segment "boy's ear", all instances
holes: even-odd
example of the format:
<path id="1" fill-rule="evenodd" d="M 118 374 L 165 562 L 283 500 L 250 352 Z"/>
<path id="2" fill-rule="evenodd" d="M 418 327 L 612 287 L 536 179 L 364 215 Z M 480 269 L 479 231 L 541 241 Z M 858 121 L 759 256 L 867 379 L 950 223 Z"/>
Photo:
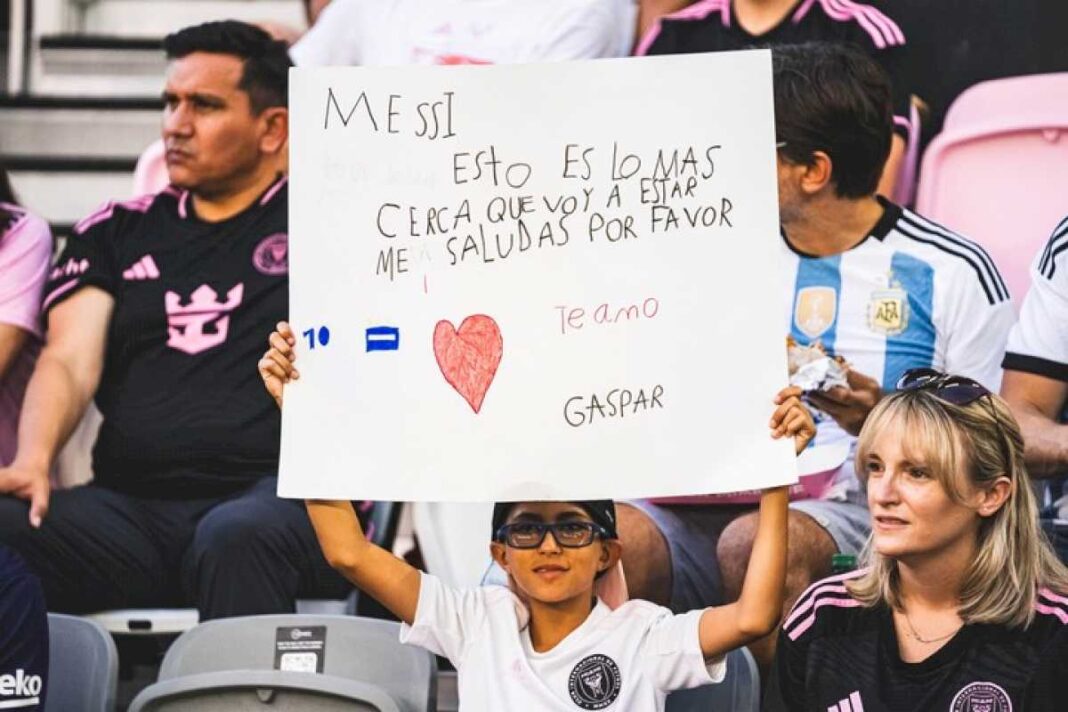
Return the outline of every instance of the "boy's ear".
<path id="1" fill-rule="evenodd" d="M 605 539 L 603 542 L 601 558 L 599 563 L 598 572 L 607 571 L 616 565 L 620 560 L 622 553 L 622 546 L 618 539 Z"/>
<path id="2" fill-rule="evenodd" d="M 494 541 L 490 543 L 490 552 L 494 562 L 508 573 L 511 573 L 508 568 L 507 557 L 507 550 L 503 543 Z"/>

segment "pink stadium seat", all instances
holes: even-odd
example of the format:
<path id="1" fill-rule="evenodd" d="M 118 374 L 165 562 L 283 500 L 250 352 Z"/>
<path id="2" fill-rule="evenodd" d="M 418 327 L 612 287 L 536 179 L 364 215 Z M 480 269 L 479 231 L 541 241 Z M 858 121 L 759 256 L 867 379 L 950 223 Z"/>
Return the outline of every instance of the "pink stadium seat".
<path id="1" fill-rule="evenodd" d="M 133 196 L 139 196 L 158 193 L 167 187 L 169 181 L 165 159 L 165 148 L 163 140 L 159 139 L 148 146 L 139 157 L 134 171 L 133 182 Z"/>
<path id="2" fill-rule="evenodd" d="M 979 83 L 961 94 L 948 110 L 942 133 L 932 141 L 923 159 L 916 207 L 918 212 L 979 242 L 992 256 L 1006 280 L 1015 303 L 1019 306 L 1029 286 L 1029 264 L 1058 221 L 1068 213 L 1068 73 L 1007 78 Z"/>

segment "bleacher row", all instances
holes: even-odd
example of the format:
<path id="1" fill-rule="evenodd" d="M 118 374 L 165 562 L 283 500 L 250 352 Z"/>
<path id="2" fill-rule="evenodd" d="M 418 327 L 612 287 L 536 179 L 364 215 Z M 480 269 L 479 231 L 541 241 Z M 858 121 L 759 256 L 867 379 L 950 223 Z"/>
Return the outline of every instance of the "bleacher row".
<path id="1" fill-rule="evenodd" d="M 31 26 L 22 62 L 7 58 L 8 93 L 0 97 L 0 152 L 25 205 L 51 222 L 58 237 L 105 199 L 131 194 L 131 175 L 138 156 L 159 134 L 159 78 L 164 67 L 158 38 L 175 27 L 222 17 L 301 24 L 301 4 L 295 0 L 213 0 L 167 3 L 156 0 L 83 2 L 12 2 L 12 18 Z M 166 652 L 157 683 L 136 697 L 130 710 L 173 709 L 230 709 L 251 695 L 272 709 L 309 709 L 308 694 L 324 709 L 432 710 L 454 708 L 448 673 L 439 673 L 432 655 L 397 644 L 396 624 L 350 616 L 296 615 L 220 621 L 195 627 L 195 611 L 109 612 L 90 620 L 50 615 L 54 685 L 48 697 L 48 710 L 115 710 L 118 658 L 109 634 L 185 634 Z M 962 94 L 947 114 L 941 134 L 932 141 L 921 159 L 916 199 L 919 212 L 979 241 L 995 258 L 1018 304 L 1026 290 L 1030 260 L 1064 211 L 1063 188 L 1068 181 L 1068 73 L 985 81 Z M 458 583 L 473 583 L 468 540 L 484 550 L 484 516 L 472 516 L 462 507 L 435 505 L 415 510 L 416 528 L 450 532 L 454 550 L 423 551 L 430 571 L 452 572 Z M 674 698 L 669 710 L 708 709 L 719 700 L 732 709 L 757 709 L 759 695 L 755 667 L 747 652 L 737 650 L 731 683 Z M 316 682 L 296 673 L 276 669 L 280 630 L 326 628 Z M 382 508 L 381 543 L 390 546 L 397 533 L 398 510 Z M 352 613 L 354 600 L 305 605 L 301 609 Z M 190 693 L 194 690 L 233 690 L 233 696 L 214 696 L 216 707 Z M 84 457 L 89 435 L 76 440 L 69 457 Z M 984 178 L 993 164 L 1007 180 L 995 184 Z"/>

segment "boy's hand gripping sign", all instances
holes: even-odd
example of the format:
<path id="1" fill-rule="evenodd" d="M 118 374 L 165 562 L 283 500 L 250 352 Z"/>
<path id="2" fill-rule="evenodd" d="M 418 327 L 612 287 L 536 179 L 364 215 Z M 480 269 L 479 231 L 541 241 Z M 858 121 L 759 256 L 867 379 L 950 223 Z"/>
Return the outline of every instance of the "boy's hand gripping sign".
<path id="1" fill-rule="evenodd" d="M 783 322 L 785 285 L 777 212 L 770 53 L 752 52 L 517 66 L 295 69 L 291 71 L 290 309 L 301 378 L 285 389 L 279 494 L 288 497 L 396 500 L 616 499 L 746 490 L 796 481 L 792 443 L 770 439 L 771 400 L 786 380 Z"/>

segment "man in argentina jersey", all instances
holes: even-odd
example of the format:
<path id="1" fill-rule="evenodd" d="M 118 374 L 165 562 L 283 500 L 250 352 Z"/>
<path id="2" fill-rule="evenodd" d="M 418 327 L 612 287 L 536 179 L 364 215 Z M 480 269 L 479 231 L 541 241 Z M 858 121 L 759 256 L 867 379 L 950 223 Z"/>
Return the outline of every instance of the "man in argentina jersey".
<path id="1" fill-rule="evenodd" d="M 1044 511 L 1045 525 L 1062 560 L 1068 561 L 1068 518 L 1068 489 L 1065 478 L 1068 473 L 1068 427 L 1065 409 L 1068 404 L 1068 216 L 1057 225 L 1047 243 L 1036 257 L 1032 267 L 1032 285 L 1022 305 L 1019 321 L 1011 332 L 1003 365 L 1005 371 L 1002 393 L 1012 408 L 1025 437 L 1028 471 L 1034 476 L 1048 479 L 1053 500 Z"/>
<path id="2" fill-rule="evenodd" d="M 784 305 L 790 335 L 804 346 L 819 341 L 830 354 L 844 357 L 850 366 L 848 386 L 808 396 L 821 413 L 816 442 L 854 441 L 866 417 L 884 393 L 893 390 L 902 373 L 910 368 L 931 367 L 973 377 L 994 391 L 1000 384 L 1000 358 L 1015 315 L 1007 289 L 991 259 L 978 245 L 918 215 L 873 195 L 890 123 L 889 89 L 877 66 L 860 53 L 831 45 L 807 46 L 777 52 L 775 69 L 780 211 L 784 247 L 790 258 L 793 287 Z M 792 504 L 791 555 L 793 581 L 808 583 L 828 573 L 833 552 L 858 554 L 870 530 L 866 501 L 849 457 L 822 500 L 801 500 Z M 729 558 L 748 544 L 750 514 L 726 527 L 719 543 Z M 736 560 L 720 560 L 727 592 L 739 587 L 744 570 Z M 800 586 L 789 591 L 789 601 L 802 591 Z M 843 116 L 852 117 L 846 129 Z"/>
<path id="3" fill-rule="evenodd" d="M 911 106 L 912 82 L 906 72 L 905 54 L 911 47 L 897 22 L 888 15 L 885 3 L 877 9 L 873 4 L 842 0 L 699 0 L 656 21 L 640 40 L 635 51 L 635 55 L 654 55 L 739 50 L 760 46 L 775 46 L 821 41 L 847 44 L 865 50 L 887 71 L 892 84 L 895 133 L 890 154 L 879 187 L 879 193 L 891 196 L 907 143 L 918 139 L 920 127 Z"/>
<path id="4" fill-rule="evenodd" d="M 817 44 L 773 49 L 782 249 L 791 264 L 790 283 L 784 291 L 784 330 L 802 344 L 819 343 L 851 364 L 848 387 L 808 397 L 821 411 L 816 442 L 853 441 L 869 411 L 909 367 L 933 367 L 971 376 L 994 390 L 1000 383 L 999 362 L 1014 314 L 1006 288 L 989 257 L 977 245 L 913 213 L 873 195 L 889 145 L 891 117 L 889 84 L 879 67 L 859 51 L 839 45 Z M 663 536 L 666 555 L 642 543 L 647 523 L 621 507 L 621 537 L 632 568 L 644 561 L 647 573 L 635 581 L 669 579 L 672 607 L 737 598 L 744 579 L 757 521 L 754 511 L 742 515 L 709 499 L 691 498 L 685 503 L 638 503 Z M 870 531 L 869 514 L 850 456 L 822 499 L 791 502 L 787 609 L 808 584 L 829 574 L 833 553 L 859 554 Z M 763 668 L 771 664 L 776 641 L 772 635 L 749 646 Z M 658 575 L 658 562 L 668 559 L 669 575 Z"/>
<path id="5" fill-rule="evenodd" d="M 181 30 L 164 40 L 169 62 L 164 98 L 163 135 L 171 185 L 159 194 L 108 204 L 76 225 L 45 291 L 47 340 L 27 390 L 14 463 L 0 471 L 0 525 L 0 541 L 17 550 L 41 580 L 50 609 L 74 612 L 196 603 L 202 618 L 292 611 L 297 595 L 337 595 L 349 587 L 325 564 L 302 504 L 275 497 L 280 419 L 254 368 L 267 335 L 288 312 L 287 188 L 282 168 L 288 135 L 287 74 L 291 65 L 285 47 L 257 28 L 238 22 L 219 22 Z M 93 483 L 50 493 L 47 470 L 93 396 L 104 418 L 93 452 Z"/>

